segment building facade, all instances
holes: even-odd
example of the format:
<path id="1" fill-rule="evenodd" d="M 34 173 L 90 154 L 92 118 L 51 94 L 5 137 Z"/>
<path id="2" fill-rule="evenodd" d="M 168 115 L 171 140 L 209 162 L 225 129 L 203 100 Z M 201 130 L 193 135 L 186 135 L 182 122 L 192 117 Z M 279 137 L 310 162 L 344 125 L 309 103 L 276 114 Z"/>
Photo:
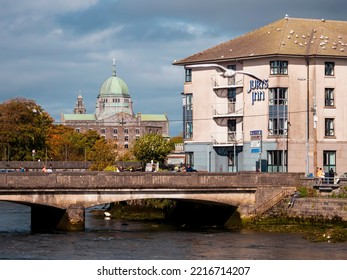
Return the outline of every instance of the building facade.
<path id="1" fill-rule="evenodd" d="M 290 18 L 286 17 L 229 41 L 174 62 L 174 65 L 185 66 L 185 79 L 183 95 L 184 147 L 186 158 L 196 169 L 217 172 L 255 171 L 268 172 L 304 172 L 308 175 L 315 173 L 316 167 L 322 167 L 327 171 L 332 168 L 339 174 L 347 171 L 347 131 L 346 127 L 347 107 L 347 22 L 322 20 Z"/>
<path id="2" fill-rule="evenodd" d="M 127 84 L 120 78 L 116 76 L 115 61 L 113 59 L 113 67 L 112 76 L 105 80 L 101 87 L 97 97 L 95 114 L 87 114 L 84 103 L 83 98 L 80 93 L 77 99 L 73 114 L 61 114 L 61 124 L 72 127 L 79 133 L 83 133 L 89 130 L 94 130 L 107 139 L 112 139 L 117 140 L 120 146 L 126 149 L 130 148 L 133 141 L 143 135 L 153 133 L 161 135 L 164 137 L 169 137 L 169 122 L 166 114 L 149 114 L 133 113 L 133 102 L 131 98 Z"/>

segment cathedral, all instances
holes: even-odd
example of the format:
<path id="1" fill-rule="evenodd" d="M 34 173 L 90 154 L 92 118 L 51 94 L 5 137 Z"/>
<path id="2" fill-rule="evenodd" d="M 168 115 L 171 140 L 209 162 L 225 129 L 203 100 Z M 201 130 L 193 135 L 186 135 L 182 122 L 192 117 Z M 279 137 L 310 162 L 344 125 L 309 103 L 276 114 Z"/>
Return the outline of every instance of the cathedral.
<path id="1" fill-rule="evenodd" d="M 142 114 L 140 113 L 134 114 L 133 109 L 133 102 L 131 98 L 127 84 L 120 78 L 116 74 L 115 60 L 114 58 L 112 76 L 105 80 L 100 89 L 96 103 L 96 109 L 94 114 L 87 114 L 84 103 L 83 98 L 80 93 L 77 99 L 73 114 L 61 114 L 61 124 L 74 128 L 76 132 L 83 133 L 91 130 L 95 130 L 103 137 L 107 139 L 113 139 L 118 141 L 119 145 L 127 149 L 131 147 L 131 143 L 136 139 L 146 134 L 158 134 L 164 137 L 169 137 L 169 128 L 168 119 L 166 114 Z"/>

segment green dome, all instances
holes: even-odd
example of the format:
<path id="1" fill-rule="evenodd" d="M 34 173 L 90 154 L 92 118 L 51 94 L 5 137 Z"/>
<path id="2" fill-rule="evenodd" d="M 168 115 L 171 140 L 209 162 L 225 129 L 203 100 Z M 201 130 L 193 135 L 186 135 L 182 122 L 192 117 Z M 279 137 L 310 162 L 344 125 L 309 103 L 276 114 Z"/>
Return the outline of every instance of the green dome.
<path id="1" fill-rule="evenodd" d="M 105 81 L 102 85 L 99 93 L 101 98 L 102 97 L 113 97 L 111 96 L 120 97 L 130 97 L 128 87 L 126 83 L 121 79 L 117 77 L 116 76 L 114 71 L 113 76 L 112 76 Z"/>

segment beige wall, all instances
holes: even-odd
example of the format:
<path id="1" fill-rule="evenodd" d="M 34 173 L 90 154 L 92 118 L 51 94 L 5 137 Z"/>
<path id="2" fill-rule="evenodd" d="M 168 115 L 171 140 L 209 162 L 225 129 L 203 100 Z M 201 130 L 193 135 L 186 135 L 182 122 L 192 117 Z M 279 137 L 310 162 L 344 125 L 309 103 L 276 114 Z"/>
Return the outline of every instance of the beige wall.
<path id="1" fill-rule="evenodd" d="M 273 57 L 271 58 L 249 59 L 236 64 L 238 69 L 250 72 L 261 78 L 269 80 L 269 88 L 278 87 L 288 87 L 288 119 L 290 123 L 288 141 L 288 159 L 289 163 L 288 172 L 305 172 L 307 155 L 309 159 L 309 171 L 313 173 L 316 162 L 318 166 L 323 166 L 323 150 L 337 150 L 337 173 L 347 172 L 347 132 L 346 128 L 347 112 L 347 61 L 340 59 L 320 58 L 310 59 L 309 78 L 307 73 L 306 61 L 304 57 Z M 212 116 L 212 104 L 227 102 L 227 97 L 218 97 L 212 87 L 211 78 L 217 74 L 216 68 L 194 68 L 192 72 L 192 83 L 185 83 L 184 93 L 193 93 L 193 142 L 211 142 L 211 134 L 222 134 L 227 132 L 226 121 L 217 123 Z M 250 142 L 250 130 L 262 130 L 264 143 L 274 143 L 280 151 L 283 147 L 283 143 L 286 143 L 286 138 L 270 136 L 268 132 L 268 115 L 269 111 L 268 96 L 268 89 L 264 89 L 265 93 L 265 100 L 252 103 L 251 94 L 247 92 L 251 78 L 249 76 L 237 75 L 236 79 L 243 87 L 237 97 L 237 101 L 244 106 L 242 122 L 238 122 L 237 129 L 241 131 L 243 126 L 244 142 Z M 288 60 L 288 75 L 270 76 L 269 60 Z M 324 106 L 325 98 L 325 88 L 335 88 L 335 108 L 328 108 Z M 325 123 L 324 118 L 335 118 L 335 137 L 325 137 Z M 327 60 L 335 62 L 335 77 L 326 77 L 324 73 L 324 64 Z M 314 107 L 314 98 L 316 98 L 317 114 L 317 145 L 315 145 L 315 134 L 312 108 Z M 309 133 L 309 149 L 308 155 L 306 151 L 307 123 L 307 117 L 309 117 L 308 123 Z M 309 94 L 309 112 L 307 115 L 307 94 Z M 221 65 L 227 66 L 236 63 L 230 62 Z"/>

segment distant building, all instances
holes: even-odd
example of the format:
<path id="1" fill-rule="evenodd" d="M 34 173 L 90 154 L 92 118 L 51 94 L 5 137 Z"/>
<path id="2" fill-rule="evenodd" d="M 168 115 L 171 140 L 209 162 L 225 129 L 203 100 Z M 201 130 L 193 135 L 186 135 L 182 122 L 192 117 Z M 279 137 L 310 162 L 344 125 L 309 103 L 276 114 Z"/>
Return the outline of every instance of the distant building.
<path id="1" fill-rule="evenodd" d="M 333 168 L 338 174 L 347 171 L 347 134 L 346 123 L 347 101 L 347 22 L 292 18 L 286 17 L 221 44 L 174 62 L 174 65 L 185 66 L 185 79 L 183 96 L 184 146 L 186 161 L 199 170 L 223 172 L 248 171 L 277 172 L 303 172 L 307 174 L 314 174 L 316 167 L 322 167 L 327 171 Z M 219 65 L 234 71 L 244 71 L 259 77 L 260 81 L 254 77 L 237 72 L 234 76 L 225 76 Z"/>
<path id="2" fill-rule="evenodd" d="M 166 114 L 149 114 L 133 113 L 133 102 L 129 93 L 128 86 L 123 80 L 116 76 L 115 63 L 113 59 L 113 69 L 112 76 L 107 79 L 102 85 L 97 97 L 95 114 L 87 114 L 84 103 L 83 98 L 80 93 L 77 99 L 73 114 L 61 114 L 61 124 L 72 127 L 79 133 L 83 133 L 89 130 L 94 130 L 107 139 L 116 139 L 120 145 L 127 149 L 135 139 L 147 134 L 153 133 L 161 135 L 165 137 L 169 137 L 169 126 L 168 119 Z"/>

